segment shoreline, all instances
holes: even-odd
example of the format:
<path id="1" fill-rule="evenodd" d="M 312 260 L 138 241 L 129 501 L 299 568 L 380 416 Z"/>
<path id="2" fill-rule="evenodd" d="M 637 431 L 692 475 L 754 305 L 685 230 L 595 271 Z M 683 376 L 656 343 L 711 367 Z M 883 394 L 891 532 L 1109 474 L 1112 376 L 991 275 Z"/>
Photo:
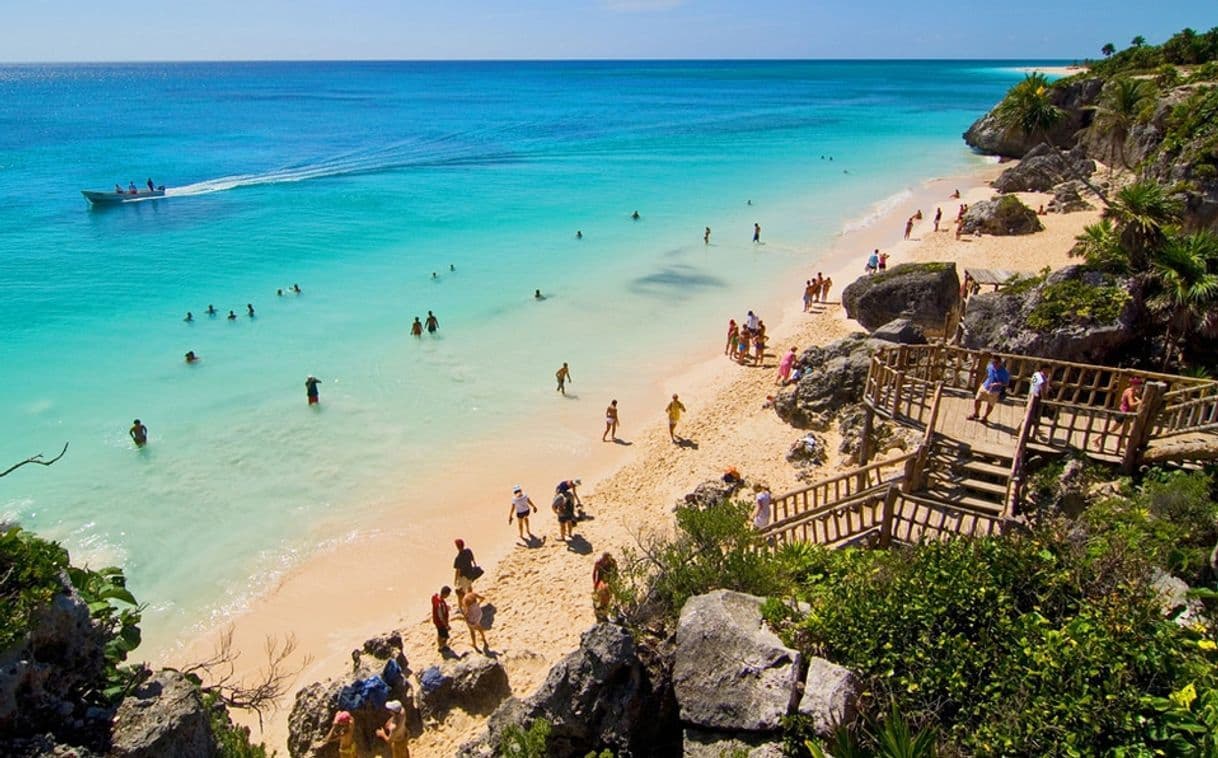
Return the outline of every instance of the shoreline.
<path id="1" fill-rule="evenodd" d="M 929 234 L 934 206 L 943 207 L 948 219 L 957 202 L 973 202 L 993 194 L 987 183 L 1005 167 L 987 160 L 965 175 L 923 181 L 897 203 L 883 197 L 864 210 L 868 219 L 886 204 L 870 224 L 846 232 L 859 218 L 842 218 L 840 230 L 816 258 L 792 263 L 775 285 L 776 297 L 757 312 L 769 318 L 771 338 L 764 369 L 751 369 L 723 362 L 716 334 L 724 324 L 708 325 L 681 360 L 642 384 L 649 401 L 625 395 L 622 435 L 635 444 L 597 446 L 586 403 L 579 403 L 578 418 L 565 418 L 563 436 L 574 435 L 583 453 L 578 474 L 551 455 L 537 456 L 534 450 L 495 451 L 494 461 L 467 450 L 478 461 L 476 478 L 454 466 L 428 478 L 447 482 L 446 499 L 463 506 L 465 518 L 437 514 L 402 526 L 350 532 L 289 570 L 243 612 L 162 653 L 174 664 L 207 654 L 219 628 L 236 625 L 235 649 L 258 651 L 265 635 L 294 631 L 303 651 L 313 656 L 260 734 L 255 720 L 234 714 L 273 748 L 286 744 L 286 722 L 296 688 L 343 672 L 351 649 L 367 638 L 395 629 L 401 630 L 415 671 L 435 661 L 434 637 L 427 618 L 426 596 L 451 579 L 451 535 L 464 537 L 488 572 L 478 588 L 496 608 L 496 624 L 487 636 L 508 670 L 514 694 L 528 695 L 551 665 L 577 645 L 580 633 L 593 622 L 586 584 L 595 555 L 630 544 L 635 530 L 671 527 L 671 505 L 700 482 L 734 464 L 752 478 L 765 478 L 777 494 L 799 485 L 795 470 L 780 455 L 801 433 L 759 407 L 765 394 L 772 394 L 775 365 L 789 342 L 802 350 L 858 330 L 836 306 L 841 290 L 860 273 L 867 252 L 877 246 L 892 252 L 892 263 L 944 257 L 942 247 L 951 245 L 954 258 L 985 257 L 983 247 Z M 590 546 L 583 555 L 570 555 L 555 539 L 554 517 L 545 511 L 551 492 L 539 483 L 578 476 L 584 480 L 583 497 L 592 519 L 576 526 Z M 502 522 L 511 485 L 520 480 L 541 510 L 533 524 L 535 533 L 547 536 L 544 547 L 516 547 L 514 527 Z M 416 755 L 449 754 L 476 722 L 458 711 L 417 741 Z M 814 275 L 817 268 L 833 276 L 832 307 L 813 315 L 801 312 L 799 279 Z M 696 450 L 674 446 L 666 440 L 661 408 L 670 393 L 678 392 L 690 410 L 677 431 L 699 442 Z M 917 207 L 925 214 L 910 241 L 900 241 L 902 222 Z M 255 672 L 260 662 L 247 655 L 238 675 Z M 460 626 L 454 630 L 455 649 L 466 650 Z M 539 591 L 549 595 L 540 605 L 529 597 Z M 947 198 L 956 186 L 963 192 L 961 201 Z M 1030 271 L 1040 266 L 1007 266 Z M 411 556 L 406 571 L 400 556 Z M 826 441 L 836 450 L 832 431 Z M 358 541 L 359 550 L 343 550 Z"/>

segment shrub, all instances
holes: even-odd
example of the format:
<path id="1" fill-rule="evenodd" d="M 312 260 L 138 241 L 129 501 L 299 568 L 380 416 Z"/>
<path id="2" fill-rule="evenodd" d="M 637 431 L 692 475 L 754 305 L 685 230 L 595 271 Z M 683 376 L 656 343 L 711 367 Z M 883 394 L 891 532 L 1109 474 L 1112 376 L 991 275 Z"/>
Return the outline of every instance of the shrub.
<path id="1" fill-rule="evenodd" d="M 30 621 L 33 614 L 50 603 L 53 597 L 63 590 L 62 574 L 68 565 L 68 552 L 57 544 L 40 539 L 16 526 L 6 528 L 0 535 L 0 650 L 6 649 L 24 639 L 29 630 Z"/>
<path id="2" fill-rule="evenodd" d="M 250 731 L 248 727 L 238 726 L 233 723 L 226 708 L 213 693 L 203 693 L 203 703 L 208 713 L 211 729 L 217 745 L 217 755 L 221 758 L 267 758 L 268 753 L 264 743 L 254 744 L 250 742 Z"/>
<path id="3" fill-rule="evenodd" d="M 1043 286 L 1039 300 L 1028 315 L 1027 325 L 1034 330 L 1049 330 L 1070 322 L 1097 323 L 1102 324 L 1115 322 L 1130 299 L 1129 293 L 1122 287 L 1116 284 L 1092 285 L 1077 279 L 1070 279 Z"/>

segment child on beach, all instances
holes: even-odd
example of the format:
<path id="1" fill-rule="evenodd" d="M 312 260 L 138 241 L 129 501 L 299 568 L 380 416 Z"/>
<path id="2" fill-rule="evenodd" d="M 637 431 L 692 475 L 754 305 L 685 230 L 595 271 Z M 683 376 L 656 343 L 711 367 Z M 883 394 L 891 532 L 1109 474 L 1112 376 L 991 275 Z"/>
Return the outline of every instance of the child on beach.
<path id="1" fill-rule="evenodd" d="M 450 634 L 448 598 L 453 590 L 448 586 L 443 586 L 439 593 L 433 595 L 431 599 L 432 607 L 432 620 L 437 632 L 437 647 L 441 653 L 450 650 L 448 642 Z"/>
<path id="2" fill-rule="evenodd" d="M 478 650 L 477 637 L 481 636 L 484 652 L 489 654 L 490 650 L 485 634 L 485 630 L 482 624 L 483 609 L 481 603 L 484 598 L 475 592 L 471 591 L 465 594 L 461 601 L 462 612 L 471 634 L 471 642 L 474 649 Z"/>
<path id="3" fill-rule="evenodd" d="M 878 271 L 882 272 L 886 271 L 887 266 L 887 262 L 890 257 L 888 253 L 884 252 L 880 254 L 878 260 Z"/>

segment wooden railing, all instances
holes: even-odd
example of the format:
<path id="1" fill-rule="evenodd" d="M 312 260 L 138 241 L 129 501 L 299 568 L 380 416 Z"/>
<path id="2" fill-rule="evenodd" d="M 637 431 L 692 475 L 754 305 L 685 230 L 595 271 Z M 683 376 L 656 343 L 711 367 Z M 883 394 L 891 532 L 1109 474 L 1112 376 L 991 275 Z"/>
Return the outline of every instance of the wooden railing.
<path id="1" fill-rule="evenodd" d="M 1158 438 L 1168 437 L 1190 432 L 1218 429 L 1218 395 L 1213 395 L 1209 388 L 1190 388 L 1164 393 L 1164 405 L 1157 417 L 1152 428 L 1152 436 Z"/>
<path id="2" fill-rule="evenodd" d="M 893 507 L 893 515 L 889 529 L 878 536 L 880 544 L 891 542 L 911 544 L 930 539 L 941 539 L 959 536 L 980 537 L 1000 534 L 1004 532 L 1007 519 L 996 514 L 905 493 L 898 492 Z"/>
<path id="3" fill-rule="evenodd" d="M 1136 414 L 1101 408 L 1089 408 L 1056 401 L 1041 401 L 1040 406 L 1042 410 L 1030 434 L 1029 441 L 1052 448 L 1075 448 L 1094 454 L 1123 456 L 1129 440 L 1132 422 Z"/>
<path id="4" fill-rule="evenodd" d="M 879 534 L 883 521 L 885 497 L 894 484 L 876 487 L 847 499 L 826 504 L 782 521 L 775 522 L 759 532 L 765 543 L 775 547 L 797 542 L 803 542 L 830 546 L 859 541 Z"/>
<path id="5" fill-rule="evenodd" d="M 831 503 L 839 502 L 898 480 L 903 476 L 905 465 L 916 453 L 909 453 L 890 459 L 876 462 L 860 468 L 813 483 L 806 487 L 776 497 L 773 502 L 773 526 L 787 522 L 796 517 Z"/>
<path id="6" fill-rule="evenodd" d="M 868 377 L 865 398 L 878 412 L 887 417 L 897 417 L 920 426 L 925 426 L 930 414 L 934 393 L 939 385 L 887 365 L 874 358 Z"/>

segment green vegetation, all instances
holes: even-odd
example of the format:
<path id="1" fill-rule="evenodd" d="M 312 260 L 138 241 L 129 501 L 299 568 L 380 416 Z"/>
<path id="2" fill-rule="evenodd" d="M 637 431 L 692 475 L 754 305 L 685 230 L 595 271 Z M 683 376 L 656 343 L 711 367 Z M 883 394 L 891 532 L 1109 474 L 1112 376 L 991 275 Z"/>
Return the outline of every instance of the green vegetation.
<path id="1" fill-rule="evenodd" d="M 498 747 L 497 755 L 513 758 L 545 758 L 549 755 L 547 743 L 553 726 L 545 719 L 539 718 L 532 721 L 527 730 L 513 725 L 505 728 Z M 606 749 L 598 753 L 590 752 L 584 758 L 613 758 L 613 753 Z"/>
<path id="2" fill-rule="evenodd" d="M 264 744 L 251 744 L 249 728 L 233 724 L 227 710 L 215 694 L 204 692 L 203 697 L 204 705 L 208 712 L 212 732 L 216 740 L 217 754 L 221 758 L 267 758 L 268 753 Z"/>
<path id="3" fill-rule="evenodd" d="M 0 535 L 0 650 L 6 649 L 23 640 L 28 632 L 32 615 L 48 605 L 56 594 L 63 590 L 60 576 L 68 564 L 68 553 L 57 544 L 39 539 L 17 527 L 8 527 Z"/>
<path id="4" fill-rule="evenodd" d="M 1046 285 L 1040 290 L 1040 298 L 1027 317 L 1028 326 L 1036 330 L 1050 330 L 1068 322 L 1105 324 L 1115 322 L 1132 296 L 1121 285 L 1114 283 L 1099 285 L 1092 285 L 1077 279 L 1071 279 Z"/>
<path id="5" fill-rule="evenodd" d="M 1162 45 L 1148 47 L 1143 36 L 1135 37 L 1126 50 L 1107 52 L 1108 45 L 1100 51 L 1106 56 L 1103 60 L 1089 62 L 1091 75 L 1112 76 L 1124 73 L 1142 73 L 1154 71 L 1165 65 L 1192 66 L 1218 60 L 1218 27 L 1202 33 L 1186 28 L 1172 37 Z"/>
<path id="6" fill-rule="evenodd" d="M 1206 175 L 1212 175 L 1214 168 L 1218 166 L 1218 87 L 1207 87 L 1194 92 L 1183 102 L 1173 108 L 1167 120 L 1165 136 L 1161 148 L 1162 153 L 1174 159 L 1184 158 L 1193 168 L 1194 173 L 1199 171 Z"/>

